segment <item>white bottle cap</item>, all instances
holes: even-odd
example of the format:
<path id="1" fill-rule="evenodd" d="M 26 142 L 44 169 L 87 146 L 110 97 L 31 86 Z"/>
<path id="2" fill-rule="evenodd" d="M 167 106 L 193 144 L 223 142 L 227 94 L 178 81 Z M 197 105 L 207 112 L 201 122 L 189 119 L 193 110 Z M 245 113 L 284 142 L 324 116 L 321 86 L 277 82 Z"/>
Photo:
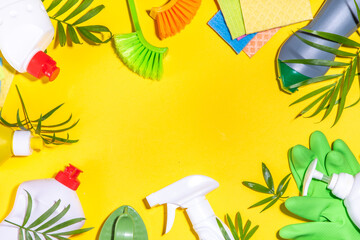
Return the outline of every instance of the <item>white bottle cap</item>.
<path id="1" fill-rule="evenodd" d="M 32 151 L 31 146 L 31 132 L 29 131 L 15 131 L 13 135 L 12 149 L 15 156 L 27 156 L 31 155 Z"/>

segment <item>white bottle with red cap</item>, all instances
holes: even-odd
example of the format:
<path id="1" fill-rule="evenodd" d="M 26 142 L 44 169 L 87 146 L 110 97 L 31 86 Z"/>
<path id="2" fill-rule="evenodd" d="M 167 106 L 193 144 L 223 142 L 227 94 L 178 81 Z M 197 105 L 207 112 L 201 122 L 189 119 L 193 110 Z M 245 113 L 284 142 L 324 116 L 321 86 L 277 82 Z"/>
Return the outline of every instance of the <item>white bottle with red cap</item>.
<path id="1" fill-rule="evenodd" d="M 47 77 L 51 81 L 55 79 L 59 73 L 59 69 L 56 65 L 56 62 L 44 52 L 54 38 L 54 28 L 43 4 L 41 0 L 0 0 L 0 50 L 5 58 L 14 69 L 21 73 L 27 72 L 36 77 L 37 78 Z"/>
<path id="2" fill-rule="evenodd" d="M 17 227 L 7 222 L 8 221 L 21 225 L 23 224 L 28 204 L 28 197 L 27 192 L 32 196 L 32 211 L 26 227 L 32 223 L 54 205 L 56 201 L 61 200 L 60 204 L 56 211 L 48 218 L 51 219 L 59 214 L 65 208 L 70 205 L 70 210 L 55 224 L 59 224 L 75 218 L 84 218 L 84 213 L 79 199 L 76 193 L 76 191 L 80 184 L 77 178 L 82 171 L 71 165 L 64 170 L 58 173 L 55 178 L 29 181 L 21 184 L 18 189 L 14 205 L 11 212 L 0 225 L 0 239 L 15 240 L 19 239 L 20 228 Z M 80 222 L 62 229 L 61 232 L 67 232 L 79 229 L 84 225 L 84 221 Z M 43 232 L 48 229 L 46 228 L 39 232 Z M 40 235 L 41 239 L 45 239 L 44 237 Z"/>

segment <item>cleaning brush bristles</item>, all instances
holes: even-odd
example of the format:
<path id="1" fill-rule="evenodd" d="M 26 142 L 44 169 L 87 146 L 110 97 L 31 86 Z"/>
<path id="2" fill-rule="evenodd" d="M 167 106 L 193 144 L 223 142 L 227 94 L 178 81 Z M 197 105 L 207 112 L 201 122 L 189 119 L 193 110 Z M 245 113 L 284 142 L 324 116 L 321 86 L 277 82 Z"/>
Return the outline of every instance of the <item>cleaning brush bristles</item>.
<path id="1" fill-rule="evenodd" d="M 201 0 L 171 0 L 167 4 L 161 7 L 152 8 L 150 12 L 150 16 L 156 21 L 158 35 L 161 40 L 168 37 L 173 36 L 183 30 L 187 24 L 189 24 L 195 15 L 201 4 Z"/>
<path id="2" fill-rule="evenodd" d="M 130 69 L 138 74 L 143 77 L 152 79 L 157 80 L 161 79 L 163 72 L 163 58 L 167 51 L 167 48 L 158 48 L 151 46 L 146 42 L 140 41 L 143 39 L 138 36 L 137 32 L 127 34 L 115 34 L 114 39 L 115 43 L 117 52 L 119 56 L 123 61 Z"/>
<path id="3" fill-rule="evenodd" d="M 125 64 L 133 71 L 145 78 L 157 80 L 161 79 L 163 72 L 163 59 L 167 52 L 169 48 L 159 48 L 152 45 L 147 42 L 144 37 L 141 30 L 137 16 L 134 0 L 128 0 L 129 6 L 136 32 L 125 34 L 116 34 L 114 37 L 114 41 L 116 50 L 119 56 Z"/>

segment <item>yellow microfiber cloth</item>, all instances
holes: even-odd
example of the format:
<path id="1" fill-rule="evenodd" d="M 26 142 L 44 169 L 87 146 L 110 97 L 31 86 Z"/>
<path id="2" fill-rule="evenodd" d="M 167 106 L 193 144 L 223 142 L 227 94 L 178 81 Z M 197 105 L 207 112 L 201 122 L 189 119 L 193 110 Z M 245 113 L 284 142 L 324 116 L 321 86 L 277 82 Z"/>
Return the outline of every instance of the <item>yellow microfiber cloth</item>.
<path id="1" fill-rule="evenodd" d="M 240 0 L 245 25 L 246 33 L 247 34 L 264 31 L 267 30 L 292 24 L 307 20 L 311 20 L 313 17 L 311 10 L 310 0 Z"/>

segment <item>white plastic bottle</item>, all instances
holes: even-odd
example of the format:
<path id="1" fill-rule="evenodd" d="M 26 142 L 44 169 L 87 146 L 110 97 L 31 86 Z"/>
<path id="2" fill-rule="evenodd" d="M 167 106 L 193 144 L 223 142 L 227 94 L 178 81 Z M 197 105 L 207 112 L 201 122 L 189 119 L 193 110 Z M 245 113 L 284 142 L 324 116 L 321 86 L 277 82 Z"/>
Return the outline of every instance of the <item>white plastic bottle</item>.
<path id="1" fill-rule="evenodd" d="M 28 196 L 26 191 L 30 194 L 33 200 L 32 212 L 27 224 L 25 227 L 31 224 L 51 207 L 60 199 L 61 202 L 58 208 L 48 219 L 51 219 L 60 213 L 65 208 L 70 205 L 69 211 L 56 224 L 61 223 L 76 218 L 84 218 L 84 213 L 79 199 L 76 193 L 76 191 L 80 184 L 77 178 L 81 171 L 70 164 L 63 172 L 59 172 L 55 178 L 56 179 L 46 179 L 29 181 L 21 184 L 18 189 L 14 205 L 12 211 L 0 225 L 0 238 L 5 240 L 15 240 L 19 239 L 20 228 L 16 227 L 5 220 L 21 225 L 24 221 L 25 216 L 28 203 Z M 82 228 L 84 221 L 80 222 L 57 231 L 54 233 L 66 232 Z M 45 240 L 45 238 L 40 234 L 41 239 Z M 45 229 L 39 232 L 48 230 Z"/>
<path id="2" fill-rule="evenodd" d="M 316 158 L 309 166 L 304 179 L 303 190 L 303 195 L 306 196 L 312 179 L 317 179 L 329 184 L 326 188 L 330 189 L 335 196 L 343 200 L 344 200 L 344 204 L 351 219 L 356 226 L 360 229 L 360 173 L 354 176 L 346 173 L 333 174 L 331 177 L 327 176 L 316 170 L 317 160 Z"/>
<path id="3" fill-rule="evenodd" d="M 173 225 L 175 218 L 175 210 L 180 207 L 181 208 L 186 209 L 187 214 L 193 226 L 194 231 L 196 232 L 200 240 L 224 240 L 224 237 L 217 223 L 216 219 L 219 219 L 231 240 L 235 240 L 227 226 L 218 218 L 216 216 L 210 204 L 205 196 L 210 192 L 219 187 L 219 183 L 213 179 L 206 176 L 198 175 L 193 175 L 182 179 L 148 196 L 146 199 L 150 206 L 151 207 L 158 205 L 166 204 L 167 208 L 167 224 L 165 233 L 169 232 Z"/>
<path id="4" fill-rule="evenodd" d="M 0 0 L 0 50 L 5 58 L 14 69 L 21 73 L 27 72 L 36 77 L 37 78 L 48 77 L 50 81 L 54 80 L 56 78 L 60 71 L 53 59 L 43 52 L 51 42 L 54 36 L 54 28 L 50 21 L 49 17 L 41 0 Z"/>

